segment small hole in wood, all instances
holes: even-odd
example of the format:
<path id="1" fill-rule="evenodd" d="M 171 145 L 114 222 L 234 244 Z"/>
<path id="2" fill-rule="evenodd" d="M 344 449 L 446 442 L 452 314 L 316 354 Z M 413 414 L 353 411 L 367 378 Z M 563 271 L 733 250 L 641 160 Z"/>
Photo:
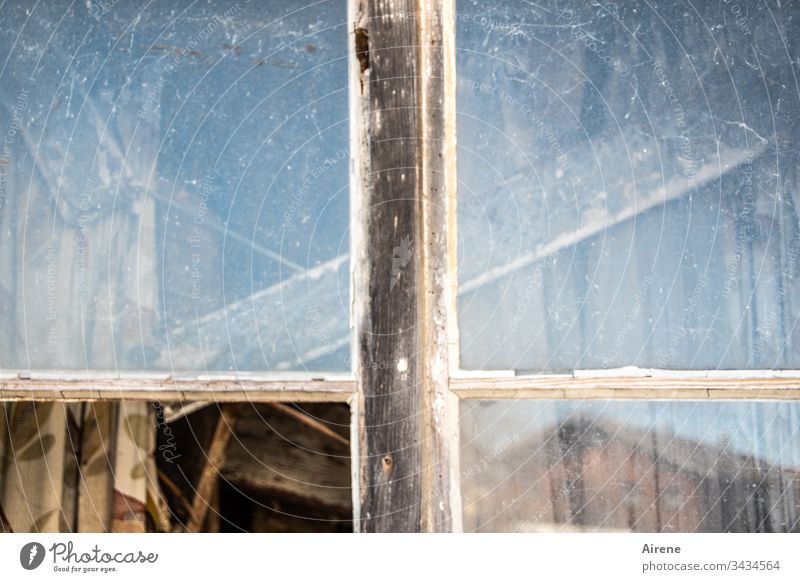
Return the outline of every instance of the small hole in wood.
<path id="1" fill-rule="evenodd" d="M 355 32 L 356 55 L 359 62 L 361 73 L 364 73 L 369 67 L 369 37 L 366 28 L 357 27 L 354 32 Z"/>

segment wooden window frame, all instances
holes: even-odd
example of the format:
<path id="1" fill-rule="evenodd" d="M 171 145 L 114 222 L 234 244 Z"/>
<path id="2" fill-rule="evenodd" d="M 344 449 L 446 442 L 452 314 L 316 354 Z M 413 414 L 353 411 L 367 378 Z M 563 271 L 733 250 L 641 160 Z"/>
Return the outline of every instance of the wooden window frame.
<path id="1" fill-rule="evenodd" d="M 0 375 L 0 400 L 143 400 L 281 402 L 343 402 L 350 405 L 355 530 L 371 532 L 462 531 L 459 479 L 459 403 L 461 399 L 499 399 L 800 400 L 800 371 L 683 371 L 628 368 L 520 376 L 511 371 L 467 371 L 460 369 L 457 318 L 455 0 L 348 0 L 351 174 L 351 308 L 352 374 L 313 374 L 303 373 L 176 376 L 165 374 L 40 373 Z M 398 257 L 397 248 L 406 240 L 410 256 Z"/>

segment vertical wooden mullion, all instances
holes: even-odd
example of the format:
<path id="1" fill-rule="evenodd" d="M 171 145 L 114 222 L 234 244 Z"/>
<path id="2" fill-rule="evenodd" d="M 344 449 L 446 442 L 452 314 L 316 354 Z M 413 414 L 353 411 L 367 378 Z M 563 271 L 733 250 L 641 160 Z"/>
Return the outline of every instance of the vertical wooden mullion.
<path id="1" fill-rule="evenodd" d="M 445 174 L 446 148 L 453 146 L 445 137 L 444 95 L 443 0 L 417 4 L 416 0 L 351 0 L 351 140 L 354 174 L 352 182 L 351 241 L 355 337 L 353 357 L 358 387 L 354 408 L 359 436 L 354 443 L 356 517 L 359 531 L 448 531 L 454 528 L 452 474 L 449 452 L 454 433 L 450 425 L 453 400 L 448 391 L 448 255 L 447 220 L 449 215 Z"/>
<path id="2" fill-rule="evenodd" d="M 360 531 L 418 531 L 420 506 L 419 385 L 417 310 L 417 262 L 413 256 L 418 247 L 418 217 L 417 196 L 419 177 L 418 119 L 415 104 L 418 92 L 415 5 L 411 0 L 357 2 L 357 20 L 353 31 L 358 79 L 351 91 L 361 91 L 359 109 L 363 139 L 358 141 L 365 156 L 360 192 L 356 194 L 353 250 L 356 310 L 356 375 L 359 388 L 360 428 L 359 477 L 360 482 Z"/>
<path id="3" fill-rule="evenodd" d="M 422 172 L 419 192 L 421 229 L 419 312 L 421 337 L 422 374 L 421 383 L 422 452 L 421 481 L 422 493 L 422 531 L 461 531 L 461 518 L 458 467 L 458 399 L 449 390 L 452 350 L 457 344 L 455 332 L 455 311 L 452 295 L 456 273 L 449 268 L 454 264 L 455 248 L 455 57 L 454 0 L 422 1 L 419 10 L 419 50 L 421 69 L 419 98 Z"/>

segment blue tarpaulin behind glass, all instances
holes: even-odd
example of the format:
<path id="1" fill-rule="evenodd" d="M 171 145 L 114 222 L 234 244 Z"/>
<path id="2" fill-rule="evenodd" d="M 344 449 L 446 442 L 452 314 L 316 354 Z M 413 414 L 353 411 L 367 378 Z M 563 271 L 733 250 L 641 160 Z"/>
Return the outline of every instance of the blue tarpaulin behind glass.
<path id="1" fill-rule="evenodd" d="M 343 0 L 320 2 L 308 7 L 272 1 L 47 2 L 5 2 L 0 15 L 0 138 L 2 144 L 0 217 L 0 368 L 7 370 L 274 371 L 278 370 L 349 370 L 347 51 L 346 6 Z"/>
<path id="2" fill-rule="evenodd" d="M 798 180 L 800 127 L 799 15 L 797 4 L 756 1 L 730 2 L 553 2 L 459 0 L 457 7 L 459 306 L 462 367 L 473 369 L 511 369 L 528 372 L 634 366 L 681 369 L 797 368 L 800 364 L 800 189 Z"/>

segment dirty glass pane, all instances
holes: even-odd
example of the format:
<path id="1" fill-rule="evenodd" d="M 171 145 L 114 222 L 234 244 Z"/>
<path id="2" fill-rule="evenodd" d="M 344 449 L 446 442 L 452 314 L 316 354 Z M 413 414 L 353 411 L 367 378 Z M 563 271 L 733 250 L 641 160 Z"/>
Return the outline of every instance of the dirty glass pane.
<path id="1" fill-rule="evenodd" d="M 348 370 L 348 201 L 346 0 L 329 0 L 306 5 L 273 1 L 60 2 L 49 0 L 35 2 L 6 1 L 0 13 L 0 127 L 2 145 L 0 211 L 0 369 L 60 369 L 189 371 Z"/>
<path id="2" fill-rule="evenodd" d="M 800 9 L 796 3 L 755 2 L 618 2 L 458 0 L 457 20 L 459 220 L 459 302 L 462 366 L 469 369 L 564 370 L 627 366 L 688 369 L 791 368 L 800 366 L 800 227 L 799 187 L 800 90 L 797 67 L 800 50 Z"/>
<path id="3" fill-rule="evenodd" d="M 800 404 L 792 402 L 466 401 L 462 403 L 461 433 L 462 445 L 461 478 L 465 531 L 597 531 L 674 532 L 799 532 L 800 524 Z"/>

